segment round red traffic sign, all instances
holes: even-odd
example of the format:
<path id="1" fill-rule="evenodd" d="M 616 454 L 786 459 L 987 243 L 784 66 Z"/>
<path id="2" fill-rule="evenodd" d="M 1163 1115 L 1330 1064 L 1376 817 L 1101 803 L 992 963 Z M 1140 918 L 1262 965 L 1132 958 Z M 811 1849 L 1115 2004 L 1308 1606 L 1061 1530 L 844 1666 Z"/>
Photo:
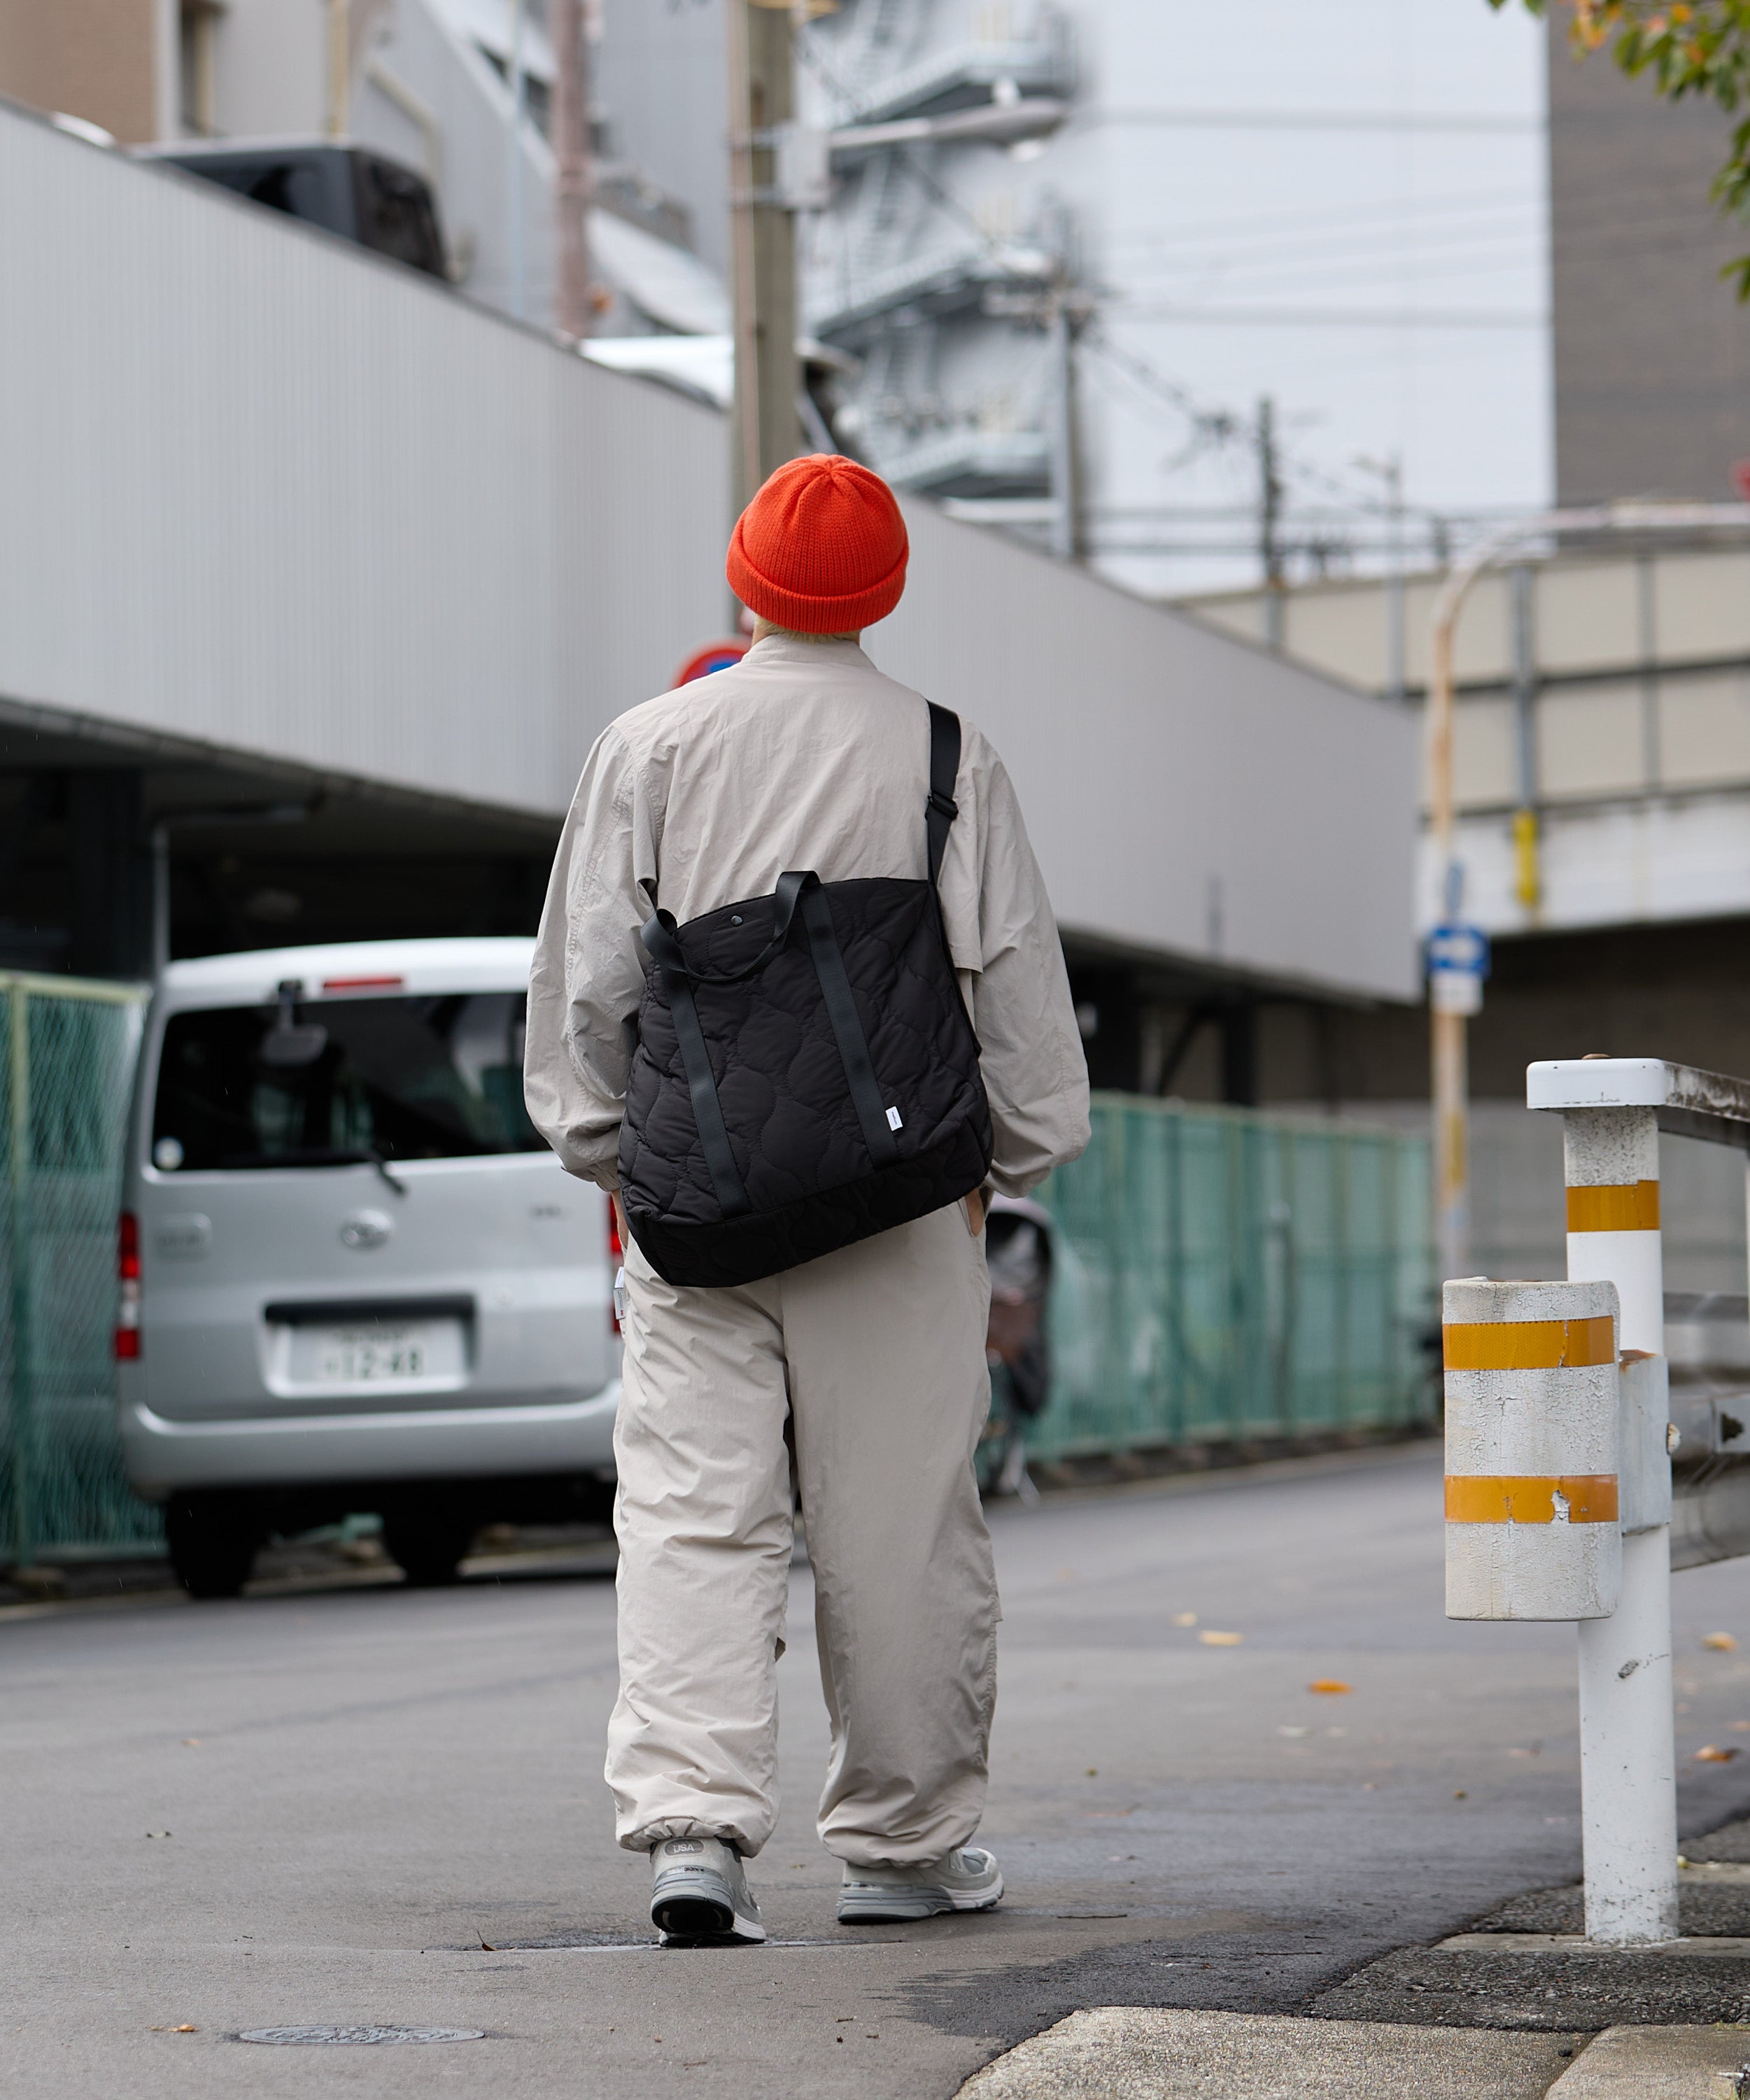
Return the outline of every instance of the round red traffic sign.
<path id="1" fill-rule="evenodd" d="M 675 679 L 677 687 L 738 663 L 751 644 L 742 638 L 730 638 L 712 642 L 699 649 L 683 664 Z"/>

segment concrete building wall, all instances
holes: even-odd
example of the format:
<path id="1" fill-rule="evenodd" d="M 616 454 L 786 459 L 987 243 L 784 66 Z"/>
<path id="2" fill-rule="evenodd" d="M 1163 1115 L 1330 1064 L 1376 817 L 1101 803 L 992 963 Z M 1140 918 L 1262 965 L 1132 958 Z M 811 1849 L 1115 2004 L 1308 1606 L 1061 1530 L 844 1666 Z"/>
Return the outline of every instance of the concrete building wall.
<path id="1" fill-rule="evenodd" d="M 1738 544 L 1662 546 L 1536 561 L 1526 568 L 1523 684 L 1515 652 L 1513 579 L 1504 571 L 1484 576 L 1470 595 L 1457 630 L 1454 771 L 1470 910 L 1497 935 L 1750 913 L 1750 545 Z M 1296 589 L 1281 607 L 1285 651 L 1330 675 L 1376 689 L 1385 683 L 1388 587 L 1375 579 Z M 1439 577 L 1415 576 L 1405 585 L 1406 681 L 1413 701 L 1426 689 L 1429 621 Z M 1518 896 L 1511 815 L 1520 806 L 1536 809 L 1541 825 L 1541 895 L 1529 906 Z M 1263 628 L 1263 599 L 1256 592 L 1196 601 L 1200 613 L 1229 633 L 1252 638 Z M 1425 921 L 1436 901 L 1424 891 Z"/>
<path id="2" fill-rule="evenodd" d="M 914 546 L 911 580 L 898 611 L 871 636 L 871 652 L 894 674 L 965 708 L 995 737 L 1014 774 L 1065 928 L 1218 968 L 1240 968 L 1289 984 L 1347 983 L 1391 999 L 1414 996 L 1417 969 L 1403 907 L 1414 849 L 1417 736 L 1401 710 L 1310 677 L 1263 650 L 1240 648 L 1188 620 L 1162 624 L 1154 608 L 1077 569 L 1020 548 L 992 530 L 956 523 L 915 499 L 907 507 Z"/>
<path id="3" fill-rule="evenodd" d="M 0 0 L 0 94 L 36 108 L 74 116 L 107 130 L 124 143 L 142 143 L 161 135 L 167 113 L 174 109 L 176 0 Z"/>
<path id="4" fill-rule="evenodd" d="M 1549 77 L 1553 307 L 1558 497 L 1564 505 L 1644 493 L 1708 499 L 1730 497 L 1733 461 L 1750 459 L 1750 310 L 1718 276 L 1724 265 L 1750 247 L 1750 228 L 1722 220 L 1708 200 L 1708 186 L 1729 152 L 1732 119 L 1708 102 L 1660 103 L 1647 80 L 1624 81 L 1603 52 L 1576 64 L 1565 48 L 1569 11 L 1551 9 Z"/>

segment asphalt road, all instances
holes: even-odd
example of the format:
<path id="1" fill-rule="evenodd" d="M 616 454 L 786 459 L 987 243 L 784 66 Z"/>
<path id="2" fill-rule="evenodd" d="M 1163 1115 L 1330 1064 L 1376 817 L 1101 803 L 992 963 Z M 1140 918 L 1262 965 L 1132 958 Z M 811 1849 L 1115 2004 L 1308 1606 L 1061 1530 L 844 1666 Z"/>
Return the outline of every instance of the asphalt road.
<path id="1" fill-rule="evenodd" d="M 1567 1627 L 1457 1627 L 1442 1618 L 1438 1451 L 1422 1448 L 998 1510 L 995 1522 L 1006 1611 L 988 1840 L 1002 1856 L 1011 1895 L 997 1917 L 846 1933 L 831 1921 L 835 1872 L 811 1835 L 826 1732 L 811 1651 L 808 1573 L 798 1568 L 783 1675 L 785 1815 L 754 1876 L 776 1943 L 760 1950 L 659 1952 L 649 1942 L 646 1863 L 614 1848 L 599 1762 L 613 1685 L 613 1590 L 602 1576 L 529 1572 L 422 1594 L 383 1583 L 197 1606 L 169 1600 L 0 1612 L 1 2088 L 42 2100 L 442 2091 L 633 2099 L 946 2096 L 999 2048 L 1081 2006 L 1136 2003 L 1286 2012 L 1382 1950 L 1451 1932 L 1517 1891 L 1563 1881 L 1579 1867 L 1573 1635 Z M 1740 1567 L 1677 1578 L 1684 1827 L 1710 1827 L 1750 1803 L 1750 1762 L 1695 1764 L 1701 1741 L 1750 1747 L 1750 1620 Z M 239 2031 L 310 2023 L 483 2029 L 486 2040 L 423 2047 L 240 2046 Z M 1699 1647 L 1717 1630 L 1744 1640 L 1736 1654 Z"/>

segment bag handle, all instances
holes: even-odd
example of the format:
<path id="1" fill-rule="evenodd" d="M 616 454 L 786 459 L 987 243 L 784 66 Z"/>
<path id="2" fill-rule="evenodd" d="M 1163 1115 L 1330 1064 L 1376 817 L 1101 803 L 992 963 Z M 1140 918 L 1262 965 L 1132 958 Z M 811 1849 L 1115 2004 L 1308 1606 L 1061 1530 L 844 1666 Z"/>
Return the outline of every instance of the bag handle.
<path id="1" fill-rule="evenodd" d="M 787 871 L 779 877 L 774 893 L 777 905 L 773 935 L 763 950 L 749 963 L 734 972 L 716 973 L 695 969 L 688 964 L 676 935 L 676 922 L 672 914 L 659 907 L 640 930 L 643 946 L 668 977 L 679 976 L 691 984 L 725 986 L 743 982 L 762 971 L 788 942 L 799 906 L 805 892 L 819 887 L 819 877 L 813 871 Z"/>

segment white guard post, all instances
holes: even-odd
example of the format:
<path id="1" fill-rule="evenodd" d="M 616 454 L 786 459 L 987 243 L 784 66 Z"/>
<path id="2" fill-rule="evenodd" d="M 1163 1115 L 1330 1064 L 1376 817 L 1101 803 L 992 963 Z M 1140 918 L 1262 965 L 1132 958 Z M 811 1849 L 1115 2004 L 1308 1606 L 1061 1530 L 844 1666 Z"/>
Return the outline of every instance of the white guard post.
<path id="1" fill-rule="evenodd" d="M 1527 1072 L 1527 1105 L 1563 1115 L 1569 1278 L 1614 1282 L 1620 1299 L 1623 1405 L 1621 1601 L 1614 1616 L 1578 1626 L 1586 1937 L 1607 1945 L 1651 1944 L 1679 1934 L 1670 1598 L 1670 1468 L 1667 1437 L 1668 1398 L 1664 1348 L 1659 1143 L 1660 1129 L 1740 1145 L 1750 1140 L 1750 1091 L 1740 1083 L 1654 1060 L 1591 1058 L 1533 1064 Z"/>
<path id="2" fill-rule="evenodd" d="M 1443 1302 L 1445 1403 L 1447 1616 L 1457 1620 L 1605 1621 L 1618 1607 L 1621 1568 L 1619 1497 L 1620 1406 L 1616 1342 L 1617 1295 L 1611 1283 L 1493 1282 L 1476 1279 L 1446 1282 Z"/>

